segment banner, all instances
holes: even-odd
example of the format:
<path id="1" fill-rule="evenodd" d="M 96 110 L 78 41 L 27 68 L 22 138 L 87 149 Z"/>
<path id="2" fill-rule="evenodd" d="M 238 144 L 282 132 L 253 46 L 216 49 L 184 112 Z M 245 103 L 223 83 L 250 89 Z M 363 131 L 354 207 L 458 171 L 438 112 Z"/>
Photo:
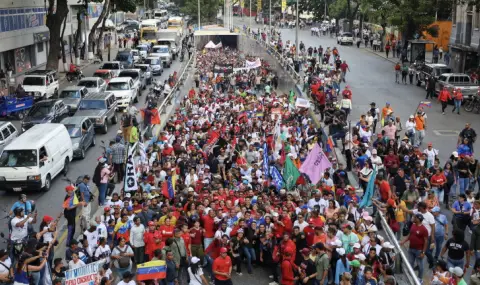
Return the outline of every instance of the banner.
<path id="1" fill-rule="evenodd" d="M 212 148 L 216 145 L 220 138 L 220 134 L 218 131 L 214 131 L 210 134 L 210 138 L 209 138 L 204 146 L 204 149 L 205 153 L 209 154 Z"/>
<path id="2" fill-rule="evenodd" d="M 257 68 L 261 66 L 261 62 L 260 58 L 258 58 L 253 62 L 246 60 L 245 64 L 245 68 L 250 69 L 252 69 Z"/>
<path id="3" fill-rule="evenodd" d="M 101 260 L 78 268 L 65 271 L 65 285 L 100 285 L 100 278 L 99 271 L 101 267 L 105 262 L 105 260 Z"/>
<path id="4" fill-rule="evenodd" d="M 138 143 L 137 143 L 133 146 L 129 146 L 128 150 L 128 154 L 125 169 L 125 174 L 124 189 L 126 192 L 133 191 L 137 191 L 138 189 L 138 184 L 136 170 L 136 166 L 134 158 L 135 149 L 136 149 Z"/>
<path id="5" fill-rule="evenodd" d="M 300 168 L 300 172 L 306 174 L 310 179 L 312 184 L 317 184 L 320 180 L 323 175 L 323 172 L 328 168 L 332 166 L 331 162 L 328 159 L 323 152 L 320 147 L 317 143 L 308 155 L 306 159 L 303 163 Z"/>
<path id="6" fill-rule="evenodd" d="M 285 13 L 287 8 L 287 2 L 286 0 L 282 0 L 281 3 L 281 9 L 282 13 Z"/>
<path id="7" fill-rule="evenodd" d="M 262 10 L 262 0 L 257 0 L 257 13 L 260 13 Z"/>
<path id="8" fill-rule="evenodd" d="M 233 71 L 233 64 L 215 64 L 213 69 L 213 73 L 219 74 L 217 73 L 231 74 Z"/>
<path id="9" fill-rule="evenodd" d="M 302 98 L 298 98 L 298 96 L 295 103 L 295 107 L 298 108 L 310 108 L 310 104 L 309 100 Z"/>

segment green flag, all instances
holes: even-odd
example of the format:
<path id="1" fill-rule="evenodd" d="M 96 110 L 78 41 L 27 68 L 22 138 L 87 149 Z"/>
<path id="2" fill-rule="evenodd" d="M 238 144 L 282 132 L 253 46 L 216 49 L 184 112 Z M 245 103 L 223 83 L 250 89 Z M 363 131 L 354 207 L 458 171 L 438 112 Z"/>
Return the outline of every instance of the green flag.
<path id="1" fill-rule="evenodd" d="M 290 104 L 294 105 L 295 103 L 295 94 L 293 90 L 291 90 L 289 96 L 289 100 Z"/>
<path id="2" fill-rule="evenodd" d="M 299 178 L 301 174 L 290 158 L 287 155 L 286 159 L 283 172 L 283 176 L 286 183 L 286 186 L 287 190 L 291 190 L 296 184 L 297 179 Z"/>

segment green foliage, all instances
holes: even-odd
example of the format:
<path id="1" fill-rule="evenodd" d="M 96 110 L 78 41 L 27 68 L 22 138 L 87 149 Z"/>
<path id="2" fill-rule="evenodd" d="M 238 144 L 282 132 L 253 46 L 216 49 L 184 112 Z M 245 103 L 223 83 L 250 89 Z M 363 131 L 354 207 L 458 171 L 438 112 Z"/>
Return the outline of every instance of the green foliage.
<path id="1" fill-rule="evenodd" d="M 308 0 L 299 0 L 299 9 L 301 13 L 310 12 L 313 14 L 315 20 L 321 20 L 324 18 L 325 10 L 325 2 L 327 2 L 327 8 L 328 6 L 331 1 L 323 0 L 314 1 Z"/>
<path id="2" fill-rule="evenodd" d="M 133 13 L 135 12 L 137 7 L 137 3 L 136 0 L 114 0 L 113 2 L 115 5 L 115 10 L 112 12 L 120 11 L 125 12 L 129 12 Z M 143 2 L 141 4 L 143 7 Z"/>
<path id="3" fill-rule="evenodd" d="M 340 19 L 343 18 L 347 16 L 346 14 L 347 0 L 337 0 L 330 4 L 328 8 L 330 18 Z"/>
<path id="4" fill-rule="evenodd" d="M 180 8 L 181 12 L 192 17 L 192 20 L 195 24 L 198 20 L 198 1 L 200 1 L 200 12 L 201 22 L 213 22 L 216 20 L 216 16 L 219 8 L 220 2 L 217 0 L 185 0 L 185 5 Z"/>

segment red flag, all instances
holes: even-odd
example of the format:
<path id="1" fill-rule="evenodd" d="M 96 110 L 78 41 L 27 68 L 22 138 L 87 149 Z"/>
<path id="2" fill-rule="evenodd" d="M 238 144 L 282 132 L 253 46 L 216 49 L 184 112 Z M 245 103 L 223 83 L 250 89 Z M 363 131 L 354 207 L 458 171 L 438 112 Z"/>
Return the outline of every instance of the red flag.
<path id="1" fill-rule="evenodd" d="M 160 114 L 159 113 L 157 109 L 152 109 L 151 112 L 152 110 L 152 115 L 151 124 L 155 125 L 157 124 L 161 124 Z"/>
<path id="2" fill-rule="evenodd" d="M 208 154 L 212 148 L 218 141 L 220 137 L 220 133 L 217 131 L 212 131 L 209 136 L 209 138 L 207 141 L 207 142 L 204 147 L 204 152 Z"/>

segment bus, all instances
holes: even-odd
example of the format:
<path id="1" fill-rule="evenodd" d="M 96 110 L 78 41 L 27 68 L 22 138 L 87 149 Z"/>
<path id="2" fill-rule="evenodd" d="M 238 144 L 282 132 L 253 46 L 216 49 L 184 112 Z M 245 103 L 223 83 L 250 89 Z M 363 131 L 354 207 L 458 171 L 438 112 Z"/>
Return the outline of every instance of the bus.
<path id="1" fill-rule="evenodd" d="M 168 29 L 176 29 L 181 33 L 179 34 L 183 35 L 184 23 L 184 21 L 182 17 L 170 17 L 168 21 Z"/>
<path id="2" fill-rule="evenodd" d="M 166 10 L 155 10 L 154 13 L 154 19 L 158 19 L 162 21 L 167 21 L 168 19 L 168 11 Z"/>
<path id="3" fill-rule="evenodd" d="M 158 29 L 161 29 L 161 21 L 157 19 L 147 19 L 149 20 L 145 20 L 141 21 L 140 26 L 139 28 L 141 29 L 145 27 L 154 27 Z"/>
<path id="4" fill-rule="evenodd" d="M 156 44 L 157 42 L 157 33 L 159 29 L 157 27 L 145 26 L 147 27 L 142 27 L 140 30 L 140 42 L 143 43 L 152 43 Z"/>

